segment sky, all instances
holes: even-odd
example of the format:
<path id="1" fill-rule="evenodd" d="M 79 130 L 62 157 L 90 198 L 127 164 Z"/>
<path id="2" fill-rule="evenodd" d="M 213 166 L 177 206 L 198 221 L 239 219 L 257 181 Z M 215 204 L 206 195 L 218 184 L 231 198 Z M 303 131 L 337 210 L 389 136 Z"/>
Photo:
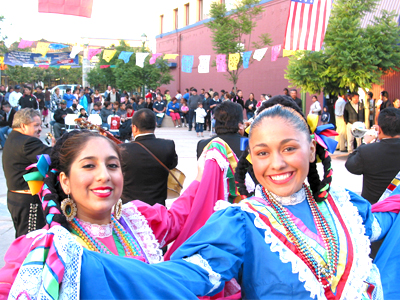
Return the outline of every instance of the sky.
<path id="1" fill-rule="evenodd" d="M 155 52 L 155 37 L 158 33 L 159 26 L 158 19 L 158 14 L 154 12 L 154 8 L 161 9 L 165 0 L 149 0 L 145 1 L 137 0 L 93 0 L 93 4 L 92 17 L 90 18 L 44 13 L 38 13 L 38 0 L 0 0 L 0 15 L 4 15 L 5 19 L 0 25 L 2 36 L 7 36 L 6 44 L 8 45 L 20 39 L 31 40 L 35 41 L 43 38 L 52 42 L 65 43 L 80 43 L 82 37 L 129 39 L 139 39 L 144 32 L 148 37 L 150 44 L 150 48 Z"/>

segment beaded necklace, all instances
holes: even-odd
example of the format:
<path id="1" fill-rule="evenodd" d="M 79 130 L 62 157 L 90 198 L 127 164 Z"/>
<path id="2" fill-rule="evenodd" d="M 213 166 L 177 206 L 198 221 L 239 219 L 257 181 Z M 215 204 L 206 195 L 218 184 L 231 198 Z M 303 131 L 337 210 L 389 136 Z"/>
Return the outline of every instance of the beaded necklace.
<path id="1" fill-rule="evenodd" d="M 310 206 L 314 221 L 318 231 L 323 240 L 325 249 L 327 250 L 327 263 L 324 265 L 319 264 L 313 255 L 310 246 L 300 233 L 300 231 L 290 217 L 287 209 L 274 199 L 273 195 L 268 191 L 263 188 L 263 196 L 268 203 L 269 203 L 276 213 L 281 223 L 286 230 L 289 239 L 295 246 L 299 252 L 301 257 L 311 266 L 320 284 L 325 288 L 331 285 L 330 280 L 336 272 L 338 261 L 338 245 L 332 230 L 317 205 L 308 186 L 303 185 L 306 191 L 307 200 Z M 329 283 L 325 285 L 321 281 L 324 279 Z"/>
<path id="2" fill-rule="evenodd" d="M 113 226 L 113 231 L 116 235 L 118 239 L 123 247 L 126 256 L 141 256 L 141 249 L 136 240 L 129 234 L 126 231 L 118 221 L 117 221 L 112 214 L 111 218 Z M 73 220 L 69 222 L 72 228 L 77 234 L 85 243 L 88 247 L 89 250 L 97 252 L 109 254 L 113 254 L 103 243 L 94 237 L 91 236 L 89 232 L 86 231 L 80 221 L 76 217 Z"/>

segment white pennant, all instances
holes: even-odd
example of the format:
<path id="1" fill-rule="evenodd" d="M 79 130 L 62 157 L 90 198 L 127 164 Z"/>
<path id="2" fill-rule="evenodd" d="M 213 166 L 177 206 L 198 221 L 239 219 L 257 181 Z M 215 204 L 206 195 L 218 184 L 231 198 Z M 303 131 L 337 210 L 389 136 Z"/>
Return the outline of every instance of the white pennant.
<path id="1" fill-rule="evenodd" d="M 258 49 L 254 51 L 253 59 L 258 60 L 256 61 L 261 61 L 268 49 L 268 47 L 264 48 Z"/>
<path id="2" fill-rule="evenodd" d="M 146 58 L 149 54 L 150 53 L 136 53 L 136 65 L 142 68 L 144 67 L 144 62 Z"/>
<path id="3" fill-rule="evenodd" d="M 200 55 L 199 58 L 198 73 L 209 73 L 209 64 L 211 56 L 212 55 Z"/>
<path id="4" fill-rule="evenodd" d="M 70 54 L 70 58 L 73 58 L 74 59 L 78 53 L 82 51 L 83 49 L 82 47 L 78 46 L 73 46 L 73 47 Z"/>

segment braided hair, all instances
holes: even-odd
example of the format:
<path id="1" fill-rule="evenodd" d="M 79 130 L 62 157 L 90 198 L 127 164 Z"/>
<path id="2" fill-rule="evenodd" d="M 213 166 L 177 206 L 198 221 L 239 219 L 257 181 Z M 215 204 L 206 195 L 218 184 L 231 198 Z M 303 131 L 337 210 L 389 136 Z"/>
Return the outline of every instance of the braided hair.
<path id="1" fill-rule="evenodd" d="M 61 210 L 61 202 L 68 197 L 63 190 L 59 181 L 59 176 L 60 172 L 64 172 L 68 177 L 70 173 L 71 165 L 90 139 L 90 138 L 97 137 L 103 138 L 109 141 L 120 158 L 120 152 L 116 144 L 107 138 L 97 133 L 92 132 L 88 130 L 74 130 L 63 135 L 56 143 L 52 150 L 50 157 L 51 161 L 50 170 L 45 176 L 43 189 L 40 195 L 39 195 L 42 200 L 47 224 L 51 226 L 55 222 L 70 230 L 68 221 Z"/>
<path id="2" fill-rule="evenodd" d="M 294 125 L 298 129 L 307 133 L 311 142 L 311 132 L 306 120 L 306 119 L 298 105 L 291 99 L 285 96 L 275 96 L 262 104 L 257 111 L 257 115 L 252 125 L 250 132 L 250 137 L 253 129 L 260 125 L 265 117 L 269 117 L 278 116 L 283 118 Z M 309 172 L 307 176 L 309 184 L 315 200 L 318 202 L 326 200 L 328 195 L 332 179 L 332 174 L 331 159 L 326 149 L 325 149 L 317 143 L 316 146 L 316 158 L 309 166 Z M 238 162 L 235 174 L 235 179 L 240 194 L 247 197 L 250 196 L 245 185 L 245 175 L 248 172 L 252 178 L 255 178 L 254 172 L 250 162 L 246 159 L 249 153 L 249 147 L 243 152 Z M 321 160 L 324 170 L 324 175 L 322 180 L 321 180 L 317 170 L 317 157 Z"/>

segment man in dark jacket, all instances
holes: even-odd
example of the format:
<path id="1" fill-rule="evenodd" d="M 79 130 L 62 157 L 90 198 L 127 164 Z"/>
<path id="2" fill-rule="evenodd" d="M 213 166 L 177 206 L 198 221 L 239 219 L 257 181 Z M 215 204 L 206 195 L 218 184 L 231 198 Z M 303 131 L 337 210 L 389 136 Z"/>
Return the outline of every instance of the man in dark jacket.
<path id="1" fill-rule="evenodd" d="M 362 145 L 349 155 L 345 166 L 350 173 L 358 175 L 363 175 L 363 181 L 362 196 L 372 204 L 376 203 L 394 178 L 400 172 L 400 160 L 398 159 L 400 151 L 400 110 L 393 108 L 385 108 L 380 113 L 378 119 L 378 125 L 374 125 L 378 132 L 378 138 L 379 142 Z M 374 258 L 379 249 L 382 241 L 378 241 L 371 244 L 371 257 Z"/>
<path id="2" fill-rule="evenodd" d="M 295 89 L 291 89 L 290 92 L 290 96 L 295 103 L 299 106 L 299 108 L 303 110 L 302 104 L 302 100 L 301 99 L 297 97 L 297 90 Z"/>
<path id="3" fill-rule="evenodd" d="M 3 151 L 2 162 L 8 190 L 7 197 L 7 205 L 11 215 L 16 232 L 16 238 L 27 233 L 44 227 L 46 223 L 42 209 L 41 201 L 37 195 L 32 196 L 27 183 L 22 176 L 32 171 L 25 168 L 38 161 L 36 155 L 46 154 L 50 154 L 51 148 L 43 144 L 39 138 L 41 130 L 41 121 L 39 112 L 29 108 L 25 108 L 15 113 L 12 127 L 13 129 L 6 141 Z M 53 138 L 53 145 L 55 141 Z"/>
<path id="4" fill-rule="evenodd" d="M 2 106 L 2 110 L 4 111 L 4 115 L 2 120 L 0 122 L 0 143 L 2 148 L 4 148 L 5 143 L 6 139 L 6 135 L 10 135 L 14 116 L 16 112 L 11 106 L 9 102 L 4 102 Z"/>
<path id="5" fill-rule="evenodd" d="M 178 157 L 176 153 L 174 141 L 165 139 L 156 138 L 154 134 L 156 121 L 154 112 L 147 109 L 140 109 L 132 116 L 132 131 L 135 141 L 131 143 L 126 143 L 119 145 L 123 151 L 121 151 L 122 155 L 121 163 L 124 176 L 124 186 L 121 200 L 125 203 L 135 199 L 139 199 L 151 205 L 158 203 L 164 205 L 167 197 L 167 187 L 169 172 L 150 154 L 139 143 L 146 147 L 152 153 L 170 170 L 176 167 L 178 162 Z"/>
<path id="6" fill-rule="evenodd" d="M 189 110 L 188 117 L 189 129 L 187 130 L 191 131 L 192 129 L 193 118 L 194 120 L 196 119 L 196 115 L 195 111 L 197 108 L 199 103 L 202 103 L 202 98 L 198 95 L 197 94 L 197 89 L 193 89 L 191 90 L 192 94 L 189 98 L 188 103 Z"/>
<path id="7" fill-rule="evenodd" d="M 66 100 L 62 100 L 60 103 L 60 108 L 55 111 L 54 115 L 54 119 L 56 122 L 53 126 L 54 136 L 56 139 L 60 137 L 62 128 L 65 126 L 65 118 L 67 114 L 74 114 L 74 113 L 71 108 L 67 108 L 67 104 Z"/>
<path id="8" fill-rule="evenodd" d="M 109 95 L 107 97 L 106 100 L 107 101 L 111 102 L 109 103 L 119 102 L 120 104 L 121 98 L 120 93 L 118 91 L 117 92 L 115 87 L 113 87 L 111 92 L 107 94 Z"/>
<path id="9" fill-rule="evenodd" d="M 239 124 L 243 123 L 243 112 L 242 108 L 239 104 L 229 101 L 225 101 L 216 107 L 214 112 L 215 124 L 215 131 L 218 137 L 225 141 L 231 148 L 238 158 L 241 156 L 242 152 L 240 149 L 240 143 L 242 136 L 238 133 L 239 129 Z M 197 145 L 197 158 L 200 157 L 204 148 L 214 137 L 208 139 L 200 140 Z"/>
<path id="10" fill-rule="evenodd" d="M 352 153 L 354 149 L 354 140 L 355 138 L 351 132 L 352 126 L 354 122 L 364 122 L 365 119 L 364 106 L 359 100 L 359 96 L 357 92 L 350 95 L 349 100 L 346 104 L 344 109 L 343 116 L 344 120 L 346 124 L 347 138 L 347 147 L 348 153 Z M 357 147 L 361 145 L 361 138 L 356 138 L 357 143 Z"/>
<path id="11" fill-rule="evenodd" d="M 32 95 L 32 91 L 30 87 L 25 87 L 23 96 L 19 99 L 19 104 L 21 107 L 21 109 L 25 108 L 29 108 L 38 109 L 38 103 L 36 98 Z"/>

